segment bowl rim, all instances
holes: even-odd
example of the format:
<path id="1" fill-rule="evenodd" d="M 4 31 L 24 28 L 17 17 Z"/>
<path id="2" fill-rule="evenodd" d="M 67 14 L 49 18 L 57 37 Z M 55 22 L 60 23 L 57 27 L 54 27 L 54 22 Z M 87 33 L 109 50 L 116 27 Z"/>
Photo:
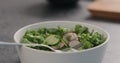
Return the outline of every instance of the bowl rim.
<path id="1" fill-rule="evenodd" d="M 105 42 L 97 46 L 87 49 L 81 50 L 82 51 L 70 52 L 65 52 L 59 53 L 47 51 L 39 50 L 27 47 L 28 46 L 21 46 L 26 48 L 28 48 L 26 49 L 32 50 L 36 52 L 40 52 L 52 54 L 65 54 L 78 53 L 86 52 L 92 50 L 96 49 L 103 46 L 108 43 L 108 42 L 110 38 L 110 34 L 105 30 L 99 26 L 95 25 L 82 22 L 76 21 L 42 21 L 44 22 L 39 22 L 27 25 L 19 29 L 15 32 L 13 37 L 15 42 L 17 43 L 16 34 L 22 30 L 32 26 L 37 25 L 42 23 L 42 24 L 56 22 L 64 22 L 68 23 L 66 22 L 70 23 L 68 22 L 74 23 L 78 23 L 88 25 L 96 28 L 99 29 L 104 32 L 107 36 L 105 41 L 103 41 Z"/>

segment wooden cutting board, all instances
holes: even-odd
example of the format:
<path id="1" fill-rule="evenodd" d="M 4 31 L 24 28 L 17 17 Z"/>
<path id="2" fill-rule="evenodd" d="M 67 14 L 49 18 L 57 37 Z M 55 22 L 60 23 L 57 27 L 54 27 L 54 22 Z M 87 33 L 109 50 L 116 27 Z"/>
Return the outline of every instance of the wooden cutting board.
<path id="1" fill-rule="evenodd" d="M 116 19 L 120 19 L 120 0 L 97 0 L 95 1 L 89 6 L 88 7 L 89 12 L 90 11 L 93 16 L 101 17 L 106 18 Z"/>

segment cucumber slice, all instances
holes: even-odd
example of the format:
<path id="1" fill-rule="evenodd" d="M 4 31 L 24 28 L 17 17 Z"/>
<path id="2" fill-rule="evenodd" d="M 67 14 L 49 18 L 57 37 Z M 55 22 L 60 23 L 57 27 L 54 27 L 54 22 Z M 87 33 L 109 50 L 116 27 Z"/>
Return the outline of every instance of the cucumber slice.
<path id="1" fill-rule="evenodd" d="M 56 37 L 56 35 L 51 35 L 47 37 L 45 41 L 45 44 L 53 46 L 54 45 L 58 44 L 59 42 L 59 38 Z"/>

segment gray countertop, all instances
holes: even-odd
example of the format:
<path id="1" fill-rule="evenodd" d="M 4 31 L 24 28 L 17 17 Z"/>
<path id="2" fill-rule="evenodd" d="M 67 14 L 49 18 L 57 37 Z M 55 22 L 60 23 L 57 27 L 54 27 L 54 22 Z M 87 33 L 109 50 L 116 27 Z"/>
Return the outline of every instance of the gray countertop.
<path id="1" fill-rule="evenodd" d="M 16 31 L 20 28 L 26 25 L 38 22 L 47 21 L 59 20 L 63 20 L 78 21 L 88 23 L 97 25 L 105 29 L 110 33 L 111 37 L 109 41 L 109 42 L 106 53 L 104 58 L 103 63 L 119 63 L 120 61 L 120 28 L 120 20 L 111 20 L 96 18 L 91 16 L 87 9 L 86 9 L 89 4 L 93 2 L 89 0 L 84 1 L 80 1 L 78 5 L 79 6 L 68 7 L 70 8 L 64 8 L 52 7 L 47 4 L 45 0 L 0 0 L 0 41 L 4 41 L 13 42 L 13 36 Z M 20 61 L 17 54 L 15 47 L 11 46 L 0 46 L 0 63 L 20 63 Z"/>

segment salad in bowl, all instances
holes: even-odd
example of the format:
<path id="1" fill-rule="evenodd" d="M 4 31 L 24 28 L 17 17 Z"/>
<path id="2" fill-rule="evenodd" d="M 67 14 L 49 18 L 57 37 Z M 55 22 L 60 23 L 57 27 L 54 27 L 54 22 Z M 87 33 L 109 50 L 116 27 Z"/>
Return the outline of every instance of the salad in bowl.
<path id="1" fill-rule="evenodd" d="M 109 36 L 108 32 L 107 32 L 103 29 L 97 26 L 89 24 L 73 21 L 45 21 L 47 22 L 42 22 L 29 25 L 26 26 L 20 29 L 15 33 L 14 38 L 14 39 L 16 43 L 33 44 L 43 44 L 52 48 L 56 50 L 62 51 L 62 53 L 58 53 L 48 48 L 39 46 L 25 46 L 19 47 L 21 46 L 16 46 L 17 51 L 21 61 L 21 63 L 101 63 L 104 56 L 105 51 L 107 46 L 108 41 L 110 36 Z M 77 52 L 70 51 L 71 48 L 77 50 Z"/>

